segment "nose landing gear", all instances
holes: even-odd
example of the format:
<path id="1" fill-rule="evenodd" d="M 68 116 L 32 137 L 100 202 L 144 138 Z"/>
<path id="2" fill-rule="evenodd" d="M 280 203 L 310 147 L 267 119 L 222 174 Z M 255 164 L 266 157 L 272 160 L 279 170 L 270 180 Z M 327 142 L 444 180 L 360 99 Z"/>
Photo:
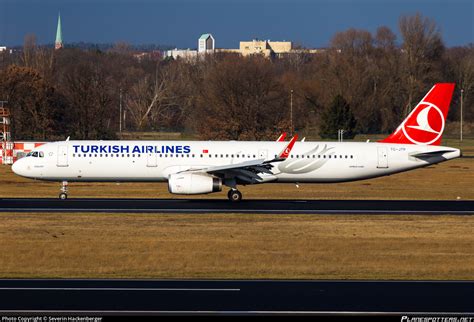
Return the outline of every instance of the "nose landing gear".
<path id="1" fill-rule="evenodd" d="M 232 202 L 238 202 L 242 200 L 242 196 L 241 192 L 236 189 L 230 189 L 228 193 L 228 199 Z"/>
<path id="2" fill-rule="evenodd" d="M 60 190 L 59 198 L 62 200 L 66 200 L 68 196 L 67 194 L 68 192 L 68 183 L 67 181 L 63 181 L 62 184 L 62 186 Z"/>

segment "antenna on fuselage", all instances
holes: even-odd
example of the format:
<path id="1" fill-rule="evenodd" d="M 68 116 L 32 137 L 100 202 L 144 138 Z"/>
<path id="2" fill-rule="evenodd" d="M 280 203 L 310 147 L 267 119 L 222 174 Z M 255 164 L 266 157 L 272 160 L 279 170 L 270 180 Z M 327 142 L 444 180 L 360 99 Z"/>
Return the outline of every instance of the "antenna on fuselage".
<path id="1" fill-rule="evenodd" d="M 65 141 L 67 141 L 65 142 L 69 141 L 70 137 L 71 136 L 68 136 Z"/>

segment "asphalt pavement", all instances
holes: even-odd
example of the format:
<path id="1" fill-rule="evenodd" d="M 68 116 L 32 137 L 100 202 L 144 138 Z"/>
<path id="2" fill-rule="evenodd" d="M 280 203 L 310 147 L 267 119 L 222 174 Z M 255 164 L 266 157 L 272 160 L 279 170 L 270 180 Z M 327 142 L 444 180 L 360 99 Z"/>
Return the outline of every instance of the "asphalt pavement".
<path id="1" fill-rule="evenodd" d="M 134 313 L 234 313 L 267 313 L 366 314 L 435 313 L 453 313 L 472 314 L 474 310 L 474 281 L 352 281 L 330 280 L 325 281 L 299 280 L 80 280 L 65 279 L 55 280 L 5 279 L 0 281 L 0 313 L 7 314 L 30 312 L 70 313 L 75 312 L 103 314 Z"/>
<path id="2" fill-rule="evenodd" d="M 453 200 L 246 200 L 236 203 L 221 199 L 86 199 L 72 198 L 65 200 L 49 198 L 39 199 L 15 198 L 13 199 L 0 199 L 0 212 L 101 212 L 134 213 L 257 213 L 280 214 L 420 214 L 451 214 L 470 215 L 474 214 L 474 201 Z"/>

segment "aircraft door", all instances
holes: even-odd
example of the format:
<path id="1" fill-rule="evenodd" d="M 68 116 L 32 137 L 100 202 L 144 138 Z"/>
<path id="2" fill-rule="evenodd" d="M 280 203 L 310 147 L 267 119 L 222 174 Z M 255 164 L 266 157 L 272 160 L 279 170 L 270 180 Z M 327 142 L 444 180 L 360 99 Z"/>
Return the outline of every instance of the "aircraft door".
<path id="1" fill-rule="evenodd" d="M 66 145 L 62 145 L 58 146 L 57 165 L 59 167 L 67 167 L 68 165 L 68 146 Z"/>
<path id="2" fill-rule="evenodd" d="M 147 167 L 157 167 L 157 154 L 155 153 L 147 153 Z"/>
<path id="3" fill-rule="evenodd" d="M 378 147 L 378 159 L 377 157 L 378 162 L 377 164 L 377 168 L 388 168 L 388 157 L 387 148 L 385 147 Z"/>

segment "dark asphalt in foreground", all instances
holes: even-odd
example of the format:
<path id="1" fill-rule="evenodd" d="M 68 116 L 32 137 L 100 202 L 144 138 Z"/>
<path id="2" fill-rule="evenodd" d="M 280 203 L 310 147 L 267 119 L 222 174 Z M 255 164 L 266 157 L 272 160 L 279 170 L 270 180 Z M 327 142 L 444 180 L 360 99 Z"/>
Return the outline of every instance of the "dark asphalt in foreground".
<path id="1" fill-rule="evenodd" d="M 237 313 L 254 312 L 267 313 L 271 312 L 358 313 L 418 313 L 422 312 L 441 313 L 474 313 L 474 282 L 422 281 L 267 281 L 232 280 L 228 281 L 184 280 L 179 281 L 167 280 L 0 280 L 0 312 L 4 314 L 29 311 L 106 313 L 135 312 L 153 313 L 178 312 L 210 312 L 217 313 L 232 312 Z"/>
<path id="2" fill-rule="evenodd" d="M 67 200 L 51 199 L 20 199 L 0 199 L 0 212 L 94 212 L 176 213 L 249 213 L 288 214 L 357 214 L 361 213 L 370 214 L 474 214 L 474 201 L 390 200 L 244 200 L 239 203 L 233 203 L 227 200 L 217 199 L 76 199 L 72 198 Z"/>

